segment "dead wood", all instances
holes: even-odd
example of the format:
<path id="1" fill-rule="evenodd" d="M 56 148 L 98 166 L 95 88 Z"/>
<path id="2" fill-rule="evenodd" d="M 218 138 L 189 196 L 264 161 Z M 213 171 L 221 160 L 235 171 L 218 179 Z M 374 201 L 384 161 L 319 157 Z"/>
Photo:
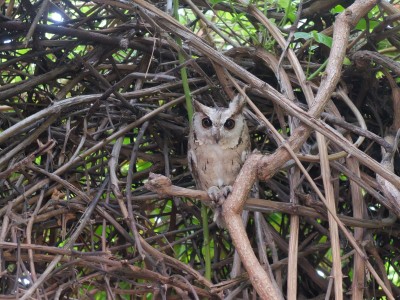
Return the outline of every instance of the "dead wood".
<path id="1" fill-rule="evenodd" d="M 167 2 L 96 0 L 90 2 L 68 1 L 17 1 L 0 1 L 0 235 L 0 297 L 67 299 L 88 295 L 110 299 L 148 297 L 164 299 L 234 298 L 291 299 L 325 298 L 346 299 L 394 299 L 399 297 L 400 201 L 399 133 L 400 121 L 398 42 L 398 7 L 387 1 L 301 1 L 292 1 L 294 16 L 274 1 L 263 3 L 187 0 L 180 4 L 180 21 L 170 15 Z M 223 209 L 227 230 L 217 229 L 209 214 L 210 241 L 205 240 L 201 204 L 209 201 L 207 193 L 195 189 L 187 165 L 188 109 L 184 87 L 187 83 L 191 97 L 209 105 L 225 106 L 236 93 L 243 93 L 248 99 L 247 119 L 255 152 L 247 160 Z M 206 278 L 205 247 L 211 247 L 212 277 Z M 248 199 L 249 192 L 256 180 L 260 181 L 260 197 Z M 332 36 L 331 46 L 315 38 L 317 32 Z M 229 278 L 237 255 L 244 266 L 235 267 L 236 278 Z M 243 224 L 241 213 L 245 209 L 250 211 L 247 224 Z M 184 67 L 188 82 L 181 73 Z"/>

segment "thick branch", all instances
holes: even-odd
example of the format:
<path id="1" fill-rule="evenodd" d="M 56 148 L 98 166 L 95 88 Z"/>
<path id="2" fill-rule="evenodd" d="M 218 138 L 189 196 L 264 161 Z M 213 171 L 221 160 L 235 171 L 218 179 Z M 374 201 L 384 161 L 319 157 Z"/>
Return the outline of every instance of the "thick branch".
<path id="1" fill-rule="evenodd" d="M 301 216 L 310 217 L 317 219 L 327 220 L 327 214 L 316 210 L 314 208 L 301 205 L 293 205 L 295 204 L 264 199 L 248 198 L 244 205 L 244 209 L 251 211 L 255 211 L 267 213 L 278 212 Z M 206 191 L 189 189 L 173 185 L 170 179 L 165 176 L 158 174 L 150 173 L 149 179 L 145 186 L 147 189 L 155 193 L 160 197 L 185 197 L 199 200 L 208 205 L 211 201 Z M 343 215 L 338 215 L 338 217 L 346 226 L 353 227 L 358 227 L 370 229 L 375 229 L 387 227 L 392 227 L 393 231 L 400 228 L 393 228 L 397 218 L 393 216 L 379 220 L 363 219 L 355 218 Z M 148 195 L 149 199 L 154 196 Z"/>

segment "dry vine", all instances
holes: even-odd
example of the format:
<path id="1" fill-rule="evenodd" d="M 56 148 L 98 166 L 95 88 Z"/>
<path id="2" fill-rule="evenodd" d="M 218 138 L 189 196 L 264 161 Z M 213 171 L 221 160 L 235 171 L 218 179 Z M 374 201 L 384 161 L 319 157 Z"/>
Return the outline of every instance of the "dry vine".
<path id="1" fill-rule="evenodd" d="M 185 20 L 178 21 L 169 14 L 169 2 L 95 0 L 91 2 L 71 1 L 21 1 L 0 1 L 0 69 L 2 73 L 0 91 L 0 290 L 2 299 L 57 299 L 102 297 L 109 299 L 149 297 L 165 299 L 244 298 L 281 299 L 329 298 L 344 299 L 394 299 L 400 297 L 400 239 L 400 188 L 398 146 L 400 123 L 400 90 L 397 84 L 400 68 L 397 57 L 374 51 L 382 41 L 394 46 L 389 50 L 399 54 L 396 30 L 400 12 L 391 2 L 330 0 L 296 1 L 298 14 L 292 28 L 277 26 L 288 16 L 276 7 L 262 12 L 264 3 L 183 0 L 181 6 Z M 188 126 L 184 87 L 188 83 L 191 96 L 211 105 L 225 105 L 236 92 L 248 97 L 247 115 L 255 151 L 247 160 L 223 209 L 227 231 L 210 223 L 213 270 L 211 281 L 205 277 L 204 239 L 200 205 L 209 201 L 206 191 L 196 191 L 187 167 L 186 157 Z M 331 48 L 300 39 L 291 40 L 296 32 L 312 30 L 333 36 Z M 261 199 L 248 199 L 249 190 L 258 179 Z M 375 25 L 362 31 L 354 28 L 362 19 Z M 326 61 L 327 65 L 320 77 L 308 76 Z M 333 19 L 330 10 L 342 4 L 346 9 Z M 244 208 L 251 212 L 248 222 L 244 225 L 241 214 Z M 352 65 L 343 65 L 345 58 L 351 60 Z M 367 17 L 375 8 L 378 12 L 372 17 Z M 259 31 L 253 36 L 249 26 Z M 181 70 L 187 71 L 187 81 Z"/>

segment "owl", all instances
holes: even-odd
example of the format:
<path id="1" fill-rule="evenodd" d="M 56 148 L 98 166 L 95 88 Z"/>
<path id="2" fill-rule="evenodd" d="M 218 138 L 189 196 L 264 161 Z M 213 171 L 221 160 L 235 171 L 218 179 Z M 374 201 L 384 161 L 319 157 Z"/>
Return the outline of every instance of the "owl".
<path id="1" fill-rule="evenodd" d="M 188 165 L 198 189 L 206 190 L 209 196 L 213 201 L 211 206 L 214 210 L 214 220 L 219 227 L 224 227 L 223 221 L 221 217 L 221 206 L 229 194 L 232 190 L 232 186 L 240 170 L 250 151 L 250 140 L 248 128 L 243 114 L 243 110 L 245 103 L 243 96 L 237 95 L 230 103 L 228 108 L 214 108 L 208 107 L 194 100 L 195 112 L 193 116 L 193 121 L 189 136 L 188 145 Z"/>

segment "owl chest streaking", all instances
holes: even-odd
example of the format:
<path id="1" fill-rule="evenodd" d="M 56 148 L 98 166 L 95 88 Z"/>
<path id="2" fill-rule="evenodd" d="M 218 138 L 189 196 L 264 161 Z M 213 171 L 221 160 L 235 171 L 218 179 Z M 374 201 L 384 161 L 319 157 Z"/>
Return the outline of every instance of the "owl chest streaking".
<path id="1" fill-rule="evenodd" d="M 213 207 L 218 209 L 230 192 L 232 188 L 231 186 L 234 182 L 250 150 L 250 139 L 248 129 L 243 115 L 244 99 L 240 96 L 236 96 L 232 101 L 228 108 L 214 108 L 208 107 L 196 101 L 194 102 L 195 112 L 193 118 L 193 122 L 189 137 L 188 158 L 189 167 L 196 183 L 197 188 L 207 191 L 214 203 Z M 217 210 L 214 219 L 218 219 L 219 212 Z"/>

